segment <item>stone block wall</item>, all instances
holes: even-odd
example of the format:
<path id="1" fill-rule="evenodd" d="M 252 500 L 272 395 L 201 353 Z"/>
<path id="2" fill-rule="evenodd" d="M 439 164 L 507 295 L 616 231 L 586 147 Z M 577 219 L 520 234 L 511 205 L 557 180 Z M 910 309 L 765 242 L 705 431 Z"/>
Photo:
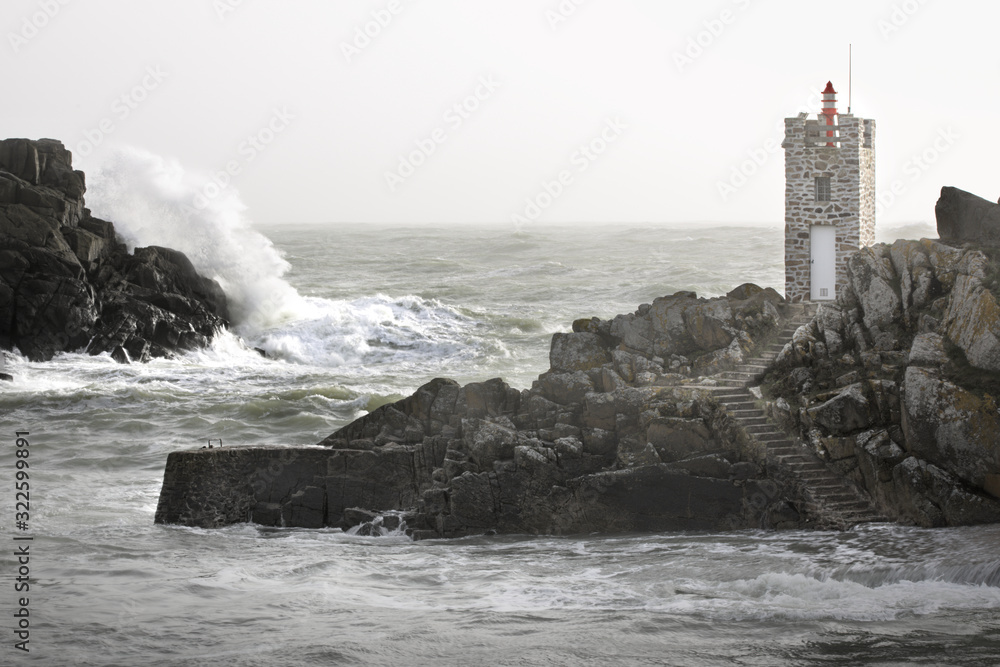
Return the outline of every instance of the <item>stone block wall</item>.
<path id="1" fill-rule="evenodd" d="M 845 114 L 837 116 L 837 125 L 831 127 L 837 136 L 827 139 L 828 128 L 806 114 L 785 119 L 785 139 L 782 145 L 785 150 L 786 177 L 785 198 L 785 258 L 786 274 L 785 297 L 793 302 L 810 301 L 810 229 L 812 225 L 832 225 L 836 227 L 836 283 L 838 292 L 847 281 L 846 258 L 860 248 L 874 243 L 875 205 L 875 184 L 874 121 Z M 816 201 L 816 177 L 828 177 L 830 181 L 830 201 Z"/>

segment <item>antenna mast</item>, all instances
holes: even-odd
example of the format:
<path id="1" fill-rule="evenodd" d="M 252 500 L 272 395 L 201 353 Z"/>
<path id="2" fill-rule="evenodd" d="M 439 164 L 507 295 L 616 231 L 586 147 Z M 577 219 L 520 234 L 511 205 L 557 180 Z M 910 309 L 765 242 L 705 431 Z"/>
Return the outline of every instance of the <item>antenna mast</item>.
<path id="1" fill-rule="evenodd" d="M 849 93 L 848 114 L 852 113 L 851 112 L 852 94 L 852 44 L 849 44 Z"/>

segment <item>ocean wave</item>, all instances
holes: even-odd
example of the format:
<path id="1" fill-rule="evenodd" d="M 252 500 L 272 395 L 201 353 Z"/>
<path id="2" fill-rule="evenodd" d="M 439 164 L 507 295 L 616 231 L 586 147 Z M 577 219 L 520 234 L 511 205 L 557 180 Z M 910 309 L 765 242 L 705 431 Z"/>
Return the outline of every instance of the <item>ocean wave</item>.
<path id="1" fill-rule="evenodd" d="M 255 230 L 244 213 L 246 208 L 234 188 L 220 188 L 215 198 L 204 197 L 205 185 L 211 182 L 208 175 L 186 170 L 178 162 L 135 148 L 124 148 L 115 152 L 89 179 L 88 202 L 96 215 L 114 222 L 116 229 L 130 248 L 152 245 L 165 246 L 184 252 L 201 273 L 218 281 L 227 295 L 233 320 L 238 327 L 260 328 L 303 316 L 308 307 L 296 290 L 282 278 L 290 266 L 270 240 Z"/>
<path id="2" fill-rule="evenodd" d="M 380 294 L 350 301 L 306 297 L 314 316 L 258 332 L 250 339 L 252 344 L 264 350 L 270 358 L 300 364 L 337 367 L 353 364 L 400 363 L 438 359 L 473 359 L 483 350 L 481 323 L 438 301 L 410 295 L 397 298 Z"/>
<path id="3" fill-rule="evenodd" d="M 290 265 L 269 239 L 254 229 L 235 188 L 222 188 L 213 199 L 204 197 L 207 176 L 184 169 L 179 163 L 136 148 L 118 150 L 91 178 L 89 200 L 96 215 L 112 220 L 129 246 L 162 245 L 184 252 L 200 272 L 218 281 L 228 296 L 235 333 L 247 340 L 248 346 L 225 336 L 218 339 L 209 352 L 190 356 L 195 362 L 254 364 L 254 347 L 264 350 L 270 359 L 305 365 L 336 367 L 362 363 L 407 363 L 438 359 L 474 359 L 485 349 L 476 328 L 481 323 L 438 301 L 411 295 L 392 297 L 381 294 L 353 300 L 340 300 L 303 296 L 283 278 Z"/>

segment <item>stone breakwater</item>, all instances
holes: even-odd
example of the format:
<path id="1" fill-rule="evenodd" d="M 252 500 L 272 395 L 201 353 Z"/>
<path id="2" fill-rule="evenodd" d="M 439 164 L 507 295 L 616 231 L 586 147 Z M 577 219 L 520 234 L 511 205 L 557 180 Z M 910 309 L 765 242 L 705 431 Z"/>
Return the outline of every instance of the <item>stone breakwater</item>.
<path id="1" fill-rule="evenodd" d="M 375 528 L 401 524 L 416 538 L 492 533 L 565 534 L 569 533 L 835 526 L 885 517 L 917 525 L 955 525 L 1000 521 L 998 430 L 994 365 L 1000 357 L 1000 311 L 992 291 L 998 271 L 973 226 L 961 240 L 901 241 L 858 251 L 847 263 L 848 288 L 811 316 L 786 304 L 776 292 L 745 284 L 722 297 L 707 300 L 682 291 L 610 320 L 585 319 L 574 322 L 572 332 L 553 335 L 549 368 L 526 390 L 516 390 L 499 379 L 462 385 L 436 378 L 406 399 L 381 407 L 309 448 L 247 447 L 176 452 L 169 456 L 155 521 L 208 528 L 246 521 L 272 526 Z M 745 390 L 767 372 L 756 400 Z"/>
<path id="2" fill-rule="evenodd" d="M 48 360 L 58 352 L 86 350 L 90 354 L 110 353 L 117 361 L 141 361 L 207 345 L 215 334 L 229 323 L 226 297 L 217 282 L 199 275 L 184 253 L 161 247 L 136 248 L 131 254 L 117 236 L 113 223 L 92 216 L 84 201 L 85 175 L 72 169 L 71 153 L 57 140 L 8 139 L 0 142 L 0 349 L 17 349 L 31 360 Z"/>

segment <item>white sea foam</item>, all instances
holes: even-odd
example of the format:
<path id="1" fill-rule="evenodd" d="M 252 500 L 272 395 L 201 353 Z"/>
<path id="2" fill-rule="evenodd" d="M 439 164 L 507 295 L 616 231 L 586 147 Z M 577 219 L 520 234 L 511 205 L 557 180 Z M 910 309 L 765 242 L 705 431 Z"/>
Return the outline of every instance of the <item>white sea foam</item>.
<path id="1" fill-rule="evenodd" d="M 351 301 L 304 297 L 283 278 L 289 265 L 267 237 L 254 230 L 235 188 L 224 189 L 211 201 L 199 196 L 207 179 L 182 167 L 179 163 L 132 147 L 118 151 L 91 178 L 88 200 L 97 216 L 113 221 L 129 247 L 160 245 L 183 251 L 200 272 L 220 282 L 227 295 L 236 332 L 252 346 L 264 349 L 271 358 L 299 364 L 335 367 L 366 361 L 408 362 L 422 359 L 467 358 L 474 356 L 477 345 L 470 332 L 478 323 L 440 302 L 409 295 L 394 298 L 381 294 Z M 216 358 L 245 363 L 253 351 L 231 338 L 221 337 L 211 349 Z"/>
<path id="2" fill-rule="evenodd" d="M 295 289 L 282 278 L 289 265 L 269 240 L 254 229 L 244 213 L 245 208 L 235 188 L 224 189 L 212 200 L 197 197 L 208 179 L 202 175 L 185 170 L 179 163 L 135 148 L 120 149 L 91 176 L 87 201 L 96 216 L 112 221 L 129 247 L 156 245 L 173 248 L 184 252 L 200 272 L 218 281 L 227 294 L 234 322 L 240 327 L 256 330 L 309 315 L 309 307 Z"/>
<path id="3" fill-rule="evenodd" d="M 383 294 L 349 301 L 341 301 L 310 298 L 306 299 L 314 308 L 318 316 L 308 321 L 271 329 L 261 335 L 256 343 L 272 357 L 298 363 L 309 363 L 325 366 L 336 366 L 361 361 L 370 363 L 384 361 L 406 362 L 418 359 L 468 358 L 475 354 L 475 341 L 469 339 L 476 322 L 437 301 L 410 296 L 393 299 Z"/>

